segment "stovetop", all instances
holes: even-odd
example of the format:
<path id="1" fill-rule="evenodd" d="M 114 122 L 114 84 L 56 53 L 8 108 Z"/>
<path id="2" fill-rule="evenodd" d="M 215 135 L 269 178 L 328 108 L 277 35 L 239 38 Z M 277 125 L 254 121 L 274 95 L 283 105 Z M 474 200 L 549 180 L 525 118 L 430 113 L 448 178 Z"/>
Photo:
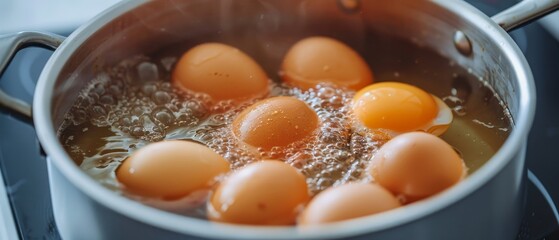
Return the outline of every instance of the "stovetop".
<path id="1" fill-rule="evenodd" d="M 533 24 L 510 33 L 526 55 L 530 64 L 536 81 L 537 91 L 537 105 L 536 118 L 529 139 L 527 157 L 528 177 L 528 186 L 527 203 L 522 226 L 517 239 L 559 239 L 559 215 L 557 211 L 559 200 L 559 160 L 555 150 L 559 145 L 559 112 L 556 107 L 559 103 L 559 84 L 557 72 L 559 65 L 559 41 L 538 24 Z M 17 236 L 21 239 L 60 239 L 53 216 L 50 199 L 45 158 L 40 153 L 40 147 L 33 126 L 24 123 L 9 112 L 0 109 L 0 168 L 11 208 Z M 0 79 L 0 89 L 31 103 L 36 81 L 42 68 L 53 52 L 38 48 L 28 48 L 19 52 Z M 511 5 L 514 1 L 488 0 L 468 1 L 490 15 Z"/>

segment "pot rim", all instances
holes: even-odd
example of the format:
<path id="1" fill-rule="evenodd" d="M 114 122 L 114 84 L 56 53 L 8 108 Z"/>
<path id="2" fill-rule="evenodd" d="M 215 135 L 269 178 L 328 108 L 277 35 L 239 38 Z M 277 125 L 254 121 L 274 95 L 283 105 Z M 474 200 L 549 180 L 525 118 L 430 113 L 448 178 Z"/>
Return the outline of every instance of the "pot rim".
<path id="1" fill-rule="evenodd" d="M 295 227 L 257 227 L 218 223 L 186 217 L 156 209 L 127 198 L 102 186 L 79 168 L 65 151 L 58 140 L 57 131 L 53 126 L 51 111 L 54 86 L 60 72 L 75 50 L 95 32 L 114 19 L 130 10 L 150 1 L 150 0 L 122 1 L 100 14 L 73 32 L 52 55 L 41 74 L 34 94 L 33 109 L 34 122 L 39 139 L 50 160 L 71 183 L 100 204 L 112 210 L 137 221 L 170 231 L 202 237 L 227 239 L 236 238 L 267 239 L 285 238 L 296 239 L 317 238 L 321 239 L 360 235 L 370 232 L 380 231 L 415 221 L 439 211 L 465 198 L 494 178 L 514 157 L 525 143 L 535 115 L 535 86 L 530 68 L 522 53 L 507 33 L 484 14 L 465 2 L 459 1 L 433 0 L 434 3 L 477 24 L 481 30 L 501 46 L 505 57 L 510 60 L 518 77 L 519 93 L 519 108 L 515 126 L 510 135 L 494 156 L 477 171 L 455 186 L 425 201 L 421 201 L 407 206 L 367 217 L 302 229 Z"/>

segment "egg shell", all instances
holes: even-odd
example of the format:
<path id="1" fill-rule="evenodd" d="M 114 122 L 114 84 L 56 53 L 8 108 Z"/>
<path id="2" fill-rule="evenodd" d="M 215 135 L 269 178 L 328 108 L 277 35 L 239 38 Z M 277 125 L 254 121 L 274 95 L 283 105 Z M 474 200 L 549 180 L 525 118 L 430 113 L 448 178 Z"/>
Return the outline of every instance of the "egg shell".
<path id="1" fill-rule="evenodd" d="M 303 139 L 309 136 L 318 128 L 319 120 L 317 115 L 305 102 L 293 97 L 281 96 L 266 99 L 258 102 L 241 112 L 235 119 L 232 124 L 232 129 L 235 136 L 242 141 L 252 146 L 268 150 L 275 146 L 284 147 L 290 144 Z"/>
<path id="2" fill-rule="evenodd" d="M 284 82 L 304 90 L 315 87 L 318 83 L 331 83 L 340 87 L 344 87 L 355 90 L 359 90 L 373 82 L 373 74 L 369 67 L 362 57 L 355 51 L 345 44 L 335 39 L 327 37 L 310 37 L 299 41 L 292 46 L 288 51 L 283 61 L 280 74 Z"/>
<path id="3" fill-rule="evenodd" d="M 175 66 L 172 75 L 172 80 L 174 84 L 180 88 L 208 94 L 215 100 L 243 100 L 266 95 L 268 91 L 268 78 L 265 72 L 259 64 L 249 56 L 240 50 L 229 45 L 218 43 L 205 43 L 196 46 L 185 52 Z"/>
<path id="4" fill-rule="evenodd" d="M 420 132 L 412 132 L 403 134 L 397 136 L 386 143 L 375 153 L 371 160 L 369 168 L 369 172 L 377 183 L 396 194 L 400 194 L 412 200 L 418 200 L 431 196 L 444 190 L 459 182 L 465 175 L 466 169 L 463 161 L 455 150 L 443 140 L 431 134 Z"/>
<path id="5" fill-rule="evenodd" d="M 367 216 L 399 207 L 401 205 L 397 198 L 391 193 L 379 185 L 368 183 L 352 183 L 329 188 L 320 193 L 311 200 L 298 219 L 298 224 L 302 226 L 318 225 L 321 224 L 346 220 Z"/>
<path id="6" fill-rule="evenodd" d="M 192 192 L 207 188 L 218 175 L 228 172 L 230 168 L 229 164 L 226 160 L 206 146 L 196 143 L 188 141 L 173 140 L 153 143 L 147 145 L 136 151 L 119 166 L 116 171 L 117 180 L 121 183 L 126 191 L 140 196 L 172 200 L 184 197 Z"/>
<path id="7" fill-rule="evenodd" d="M 293 167 L 281 161 L 267 160 L 250 164 L 233 173 L 222 182 L 215 191 L 208 204 L 208 216 L 210 220 L 215 221 L 241 224 L 264 225 L 290 225 L 295 223 L 296 217 L 302 208 L 308 201 L 310 197 L 308 191 L 305 177 Z"/>

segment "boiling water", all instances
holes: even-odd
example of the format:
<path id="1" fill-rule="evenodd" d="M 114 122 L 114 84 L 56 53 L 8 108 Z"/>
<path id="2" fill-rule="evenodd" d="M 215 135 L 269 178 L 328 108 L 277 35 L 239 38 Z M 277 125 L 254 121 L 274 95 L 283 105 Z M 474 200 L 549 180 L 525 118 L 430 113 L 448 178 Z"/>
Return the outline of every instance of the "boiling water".
<path id="1" fill-rule="evenodd" d="M 239 112 L 261 99 L 256 99 L 239 105 L 227 101 L 215 102 L 204 94 L 182 91 L 174 88 L 169 81 L 172 67 L 181 53 L 131 57 L 97 75 L 83 91 L 70 111 L 59 133 L 61 141 L 70 155 L 83 170 L 109 188 L 120 191 L 115 176 L 115 170 L 121 162 L 135 150 L 151 142 L 169 139 L 180 139 L 200 142 L 211 148 L 230 162 L 233 169 L 237 169 L 251 162 L 263 159 L 281 158 L 305 174 L 310 191 L 316 193 L 328 187 L 348 182 L 369 180 L 364 172 L 370 158 L 380 146 L 389 139 L 385 134 L 358 127 L 351 116 L 349 104 L 354 92 L 326 85 L 305 91 L 287 87 L 274 80 L 270 80 L 270 96 L 289 95 L 304 101 L 317 112 L 321 122 L 319 127 L 310 140 L 294 143 L 284 149 L 274 148 L 270 151 L 248 151 L 232 135 L 230 124 Z M 367 59 L 375 75 L 375 81 L 400 81 L 414 84 L 443 99 L 454 111 L 454 121 L 442 138 L 460 152 L 471 174 L 490 158 L 502 144 L 508 135 L 511 123 L 506 110 L 492 90 L 480 79 L 432 51 L 401 40 L 385 38 L 379 38 L 363 55 L 384 57 Z M 274 79 L 276 74 L 269 74 Z"/>

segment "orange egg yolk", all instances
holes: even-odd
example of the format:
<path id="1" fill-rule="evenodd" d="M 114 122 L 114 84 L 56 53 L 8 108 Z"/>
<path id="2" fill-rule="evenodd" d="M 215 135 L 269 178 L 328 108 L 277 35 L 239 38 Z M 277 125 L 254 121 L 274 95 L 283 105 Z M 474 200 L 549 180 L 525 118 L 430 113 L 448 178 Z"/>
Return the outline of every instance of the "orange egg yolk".
<path id="1" fill-rule="evenodd" d="M 242 100 L 251 98 L 264 96 L 268 91 L 268 78 L 262 67 L 249 56 L 238 49 L 221 43 L 206 43 L 194 47 L 185 53 L 183 55 L 177 63 L 172 74 L 172 81 L 181 88 L 193 91 L 206 93 L 216 100 Z"/>
<path id="2" fill-rule="evenodd" d="M 436 102 L 430 94 L 414 86 L 402 83 L 394 82 L 383 82 L 370 85 L 357 92 L 353 99 L 352 109 L 357 119 L 367 127 L 373 129 L 379 128 L 392 130 L 398 132 L 414 131 L 424 126 L 432 121 L 438 115 L 438 108 Z"/>
<path id="3" fill-rule="evenodd" d="M 233 122 L 232 127 L 234 135 L 242 141 L 252 146 L 268 150 L 275 146 L 284 147 L 290 144 L 303 139 L 311 135 L 311 133 L 317 129 L 319 120 L 317 115 L 305 102 L 293 97 L 280 96 L 266 99 L 255 104 L 249 107 L 240 113 Z"/>

